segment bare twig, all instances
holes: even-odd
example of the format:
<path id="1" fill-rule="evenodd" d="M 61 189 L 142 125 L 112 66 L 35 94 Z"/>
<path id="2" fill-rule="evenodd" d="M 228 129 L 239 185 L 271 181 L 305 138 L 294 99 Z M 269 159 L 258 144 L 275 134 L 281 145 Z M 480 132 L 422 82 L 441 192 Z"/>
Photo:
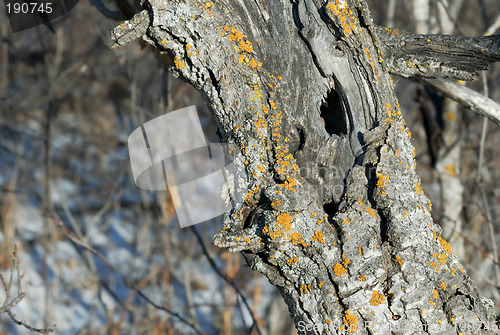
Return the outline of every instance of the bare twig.
<path id="1" fill-rule="evenodd" d="M 191 230 L 196 237 L 202 249 L 203 254 L 205 255 L 208 260 L 210 265 L 219 276 L 230 285 L 231 285 L 241 299 L 243 303 L 247 309 L 252 318 L 253 324 L 249 331 L 251 334 L 251 329 L 255 327 L 258 334 L 261 335 L 261 332 L 259 328 L 255 317 L 243 293 L 234 282 L 232 279 L 231 279 L 218 268 L 215 262 L 208 252 L 202 238 L 194 226 L 190 226 Z"/>
<path id="2" fill-rule="evenodd" d="M 126 19 L 125 15 L 119 11 L 115 11 L 111 10 L 108 8 L 106 6 L 102 1 L 103 0 L 91 0 L 90 3 L 102 14 L 107 18 L 118 21 Z"/>
<path id="3" fill-rule="evenodd" d="M 8 314 L 12 321 L 19 325 L 20 325 L 32 332 L 37 332 L 42 334 L 46 334 L 50 333 L 54 331 L 55 325 L 51 327 L 47 328 L 37 328 L 30 325 L 23 320 L 18 320 L 11 310 L 14 307 L 27 295 L 23 292 L 21 282 L 23 275 L 20 274 L 19 263 L 18 255 L 16 246 L 14 246 L 13 256 L 11 264 L 10 272 L 8 281 L 5 280 L 4 276 L 0 273 L 0 279 L 1 283 L 6 295 L 5 300 L 3 304 L 0 308 L 0 314 L 4 313 Z M 10 295 L 13 283 L 14 283 L 14 270 L 17 274 L 17 295 L 10 301 Z"/>
<path id="4" fill-rule="evenodd" d="M 150 305 L 157 309 L 165 312 L 176 318 L 180 321 L 184 323 L 192 329 L 197 335 L 202 335 L 202 333 L 191 323 L 186 319 L 177 313 L 157 304 L 153 301 L 139 289 L 137 285 L 131 282 L 126 275 L 119 270 L 113 265 L 100 253 L 94 248 L 87 243 L 79 239 L 77 235 L 70 230 L 61 222 L 51 217 L 52 221 L 58 226 L 67 238 L 74 243 L 78 245 L 98 258 L 102 262 L 111 270 L 119 275 L 126 286 L 133 290 Z"/>

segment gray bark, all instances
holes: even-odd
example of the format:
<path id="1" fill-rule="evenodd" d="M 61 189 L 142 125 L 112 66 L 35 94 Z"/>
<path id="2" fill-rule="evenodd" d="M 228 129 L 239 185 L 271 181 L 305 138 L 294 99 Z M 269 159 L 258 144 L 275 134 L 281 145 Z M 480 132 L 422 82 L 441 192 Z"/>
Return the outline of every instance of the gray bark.
<path id="1" fill-rule="evenodd" d="M 237 149 L 243 157 L 240 167 L 246 171 L 248 192 L 244 200 L 225 216 L 223 230 L 213 239 L 216 245 L 241 252 L 250 266 L 265 275 L 280 290 L 300 334 L 335 334 L 342 330 L 357 330 L 359 334 L 459 334 L 487 334 L 493 331 L 485 329 L 495 319 L 491 301 L 481 297 L 448 245 L 440 236 L 440 229 L 432 223 L 430 202 L 420 189 L 420 180 L 415 171 L 414 150 L 397 101 L 389 72 L 398 66 L 399 58 L 417 63 L 418 49 L 406 50 L 394 42 L 401 38 L 382 34 L 373 24 L 365 2 L 352 0 L 323 2 L 315 0 L 287 1 L 190 1 L 150 1 L 133 25 L 118 26 L 113 33 L 119 46 L 137 35 L 163 52 L 171 53 L 174 58 L 174 74 L 183 77 L 205 95 L 219 127 L 222 141 Z M 468 67 L 468 60 L 448 74 L 459 75 L 473 73 L 476 65 Z M 428 37 L 402 37 L 410 46 Z M 433 39 L 437 45 L 447 39 Z M 487 56 L 486 63 L 497 58 Z M 479 324 L 483 329 L 470 328 Z M 442 74 L 435 71 L 430 76 Z"/>

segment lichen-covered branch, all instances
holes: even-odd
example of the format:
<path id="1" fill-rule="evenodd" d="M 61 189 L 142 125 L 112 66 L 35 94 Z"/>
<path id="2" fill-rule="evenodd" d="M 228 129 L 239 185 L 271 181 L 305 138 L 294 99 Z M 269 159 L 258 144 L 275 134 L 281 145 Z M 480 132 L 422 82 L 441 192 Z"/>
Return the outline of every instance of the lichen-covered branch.
<path id="1" fill-rule="evenodd" d="M 385 60 L 391 73 L 407 77 L 446 78 L 452 78 L 464 80 L 471 80 L 479 78 L 479 71 L 487 69 L 492 62 L 500 61 L 500 38 L 496 36 L 488 36 L 478 37 L 424 34 L 413 34 L 377 26 L 376 30 L 382 44 Z"/>
<path id="2" fill-rule="evenodd" d="M 190 0 L 181 2 L 157 0 L 145 3 L 149 22 L 142 38 L 162 52 L 173 54 L 174 61 L 173 73 L 186 80 L 203 93 L 218 124 L 222 140 L 229 145 L 233 162 L 242 173 L 234 176 L 240 186 L 248 191 L 225 217 L 222 230 L 214 239 L 215 245 L 242 252 L 249 265 L 266 276 L 281 291 L 300 334 L 335 334 L 340 331 L 357 330 L 359 334 L 389 334 L 394 329 L 400 329 L 402 334 L 469 334 L 467 322 L 487 323 L 495 320 L 489 302 L 481 298 L 431 219 L 429 201 L 420 189 L 420 181 L 415 172 L 414 150 L 395 95 L 384 50 L 365 2 L 358 0 L 301 0 L 245 1 L 241 0 L 201 1 Z M 477 333 L 489 333 L 484 328 Z"/>

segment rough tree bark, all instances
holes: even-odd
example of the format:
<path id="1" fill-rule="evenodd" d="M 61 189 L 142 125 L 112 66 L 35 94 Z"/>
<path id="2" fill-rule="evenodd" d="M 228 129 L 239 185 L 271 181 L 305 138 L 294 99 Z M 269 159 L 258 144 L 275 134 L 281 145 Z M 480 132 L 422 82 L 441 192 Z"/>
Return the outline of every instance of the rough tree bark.
<path id="1" fill-rule="evenodd" d="M 225 216 L 223 230 L 213 239 L 216 245 L 241 252 L 251 268 L 261 272 L 280 290 L 300 334 L 336 334 L 342 330 L 361 334 L 486 334 L 494 332 L 487 329 L 495 319 L 492 302 L 481 297 L 431 218 L 431 204 L 420 188 L 420 180 L 415 171 L 414 151 L 394 91 L 390 72 L 407 76 L 472 78 L 490 62 L 499 59 L 499 41 L 496 37 L 474 38 L 408 34 L 374 26 L 366 3 L 362 0 L 262 0 L 178 1 L 156 0 L 143 3 L 145 10 L 112 31 L 117 46 L 139 37 L 157 48 L 174 56 L 174 74 L 183 77 L 205 95 L 218 124 L 222 141 L 238 149 L 243 158 L 236 162 L 246 171 L 248 192 L 244 200 Z"/>

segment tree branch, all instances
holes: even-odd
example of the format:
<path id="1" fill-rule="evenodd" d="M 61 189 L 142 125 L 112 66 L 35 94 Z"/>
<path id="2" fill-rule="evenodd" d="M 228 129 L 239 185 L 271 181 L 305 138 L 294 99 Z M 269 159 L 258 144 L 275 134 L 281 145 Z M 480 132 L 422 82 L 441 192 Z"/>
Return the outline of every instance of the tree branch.
<path id="1" fill-rule="evenodd" d="M 479 114 L 488 118 L 500 126 L 500 104 L 471 89 L 450 80 L 438 79 L 430 80 L 432 79 L 418 79 L 422 82 L 455 101 Z"/>
<path id="2" fill-rule="evenodd" d="M 500 37 L 496 36 L 475 37 L 442 35 L 424 35 L 412 34 L 377 26 L 376 31 L 381 41 L 384 55 L 384 60 L 389 68 L 390 73 L 400 75 L 404 77 L 453 78 L 464 80 L 476 80 L 479 76 L 479 71 L 488 69 L 490 63 L 500 61 Z"/>

